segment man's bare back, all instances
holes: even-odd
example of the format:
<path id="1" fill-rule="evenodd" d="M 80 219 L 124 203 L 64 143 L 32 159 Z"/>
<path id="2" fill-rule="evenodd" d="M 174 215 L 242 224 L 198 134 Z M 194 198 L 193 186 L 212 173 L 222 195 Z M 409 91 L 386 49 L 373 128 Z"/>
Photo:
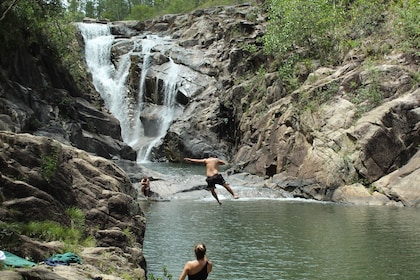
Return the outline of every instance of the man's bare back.
<path id="1" fill-rule="evenodd" d="M 227 163 L 226 162 L 217 158 L 196 159 L 187 158 L 184 159 L 187 161 L 198 163 L 205 163 L 206 165 L 206 176 L 210 177 L 215 175 L 218 174 L 218 166 L 220 165 L 224 165 Z"/>
<path id="2" fill-rule="evenodd" d="M 206 165 L 206 176 L 210 177 L 215 175 L 218 174 L 218 167 L 220 163 L 220 165 L 224 165 L 227 164 L 223 161 L 217 158 L 206 158 L 208 159 L 204 159 L 204 161 Z"/>

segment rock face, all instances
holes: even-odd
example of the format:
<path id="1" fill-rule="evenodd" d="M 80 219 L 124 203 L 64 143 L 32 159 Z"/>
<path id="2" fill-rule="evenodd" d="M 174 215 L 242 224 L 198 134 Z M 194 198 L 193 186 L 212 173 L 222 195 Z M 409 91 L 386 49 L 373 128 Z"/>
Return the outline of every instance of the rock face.
<path id="1" fill-rule="evenodd" d="M 146 76 L 144 101 L 145 109 L 139 117 L 151 137 L 158 117 L 155 109 L 163 105 L 162 90 L 170 61 L 176 63 L 181 69 L 175 98 L 182 110 L 176 117 L 161 142 L 154 148 L 153 159 L 179 162 L 185 157 L 204 157 L 215 155 L 231 161 L 234 165 L 229 173 L 239 176 L 258 175 L 257 183 L 278 190 L 286 196 L 359 204 L 380 205 L 420 206 L 420 164 L 418 147 L 420 143 L 420 93 L 416 76 L 419 71 L 419 58 L 395 52 L 383 56 L 382 62 L 372 66 L 367 57 L 353 49 L 338 66 L 320 67 L 315 60 L 310 71 L 302 67 L 301 80 L 304 84 L 293 92 L 288 92 L 281 76 L 270 67 L 273 58 L 263 54 L 261 39 L 264 34 L 266 18 L 260 7 L 245 4 L 233 7 L 217 7 L 181 15 L 169 15 L 143 22 L 131 21 L 108 23 L 116 39 L 112 48 L 112 62 L 117 66 L 121 57 L 132 50 L 137 37 L 153 34 L 170 37 L 170 47 L 162 45 L 153 49 L 152 66 Z M 144 215 L 136 202 L 137 194 L 125 171 L 106 159 L 121 159 L 127 168 L 135 165 L 136 151 L 122 141 L 120 122 L 104 109 L 104 102 L 91 84 L 91 77 L 85 73 L 83 83 L 75 83 L 74 78 L 52 59 L 47 49 L 35 43 L 12 54 L 12 64 L 0 67 L 0 222 L 22 222 L 52 220 L 66 226 L 72 223 L 67 211 L 71 206 L 81 209 L 85 215 L 86 235 L 95 236 L 96 247 L 83 248 L 79 254 L 86 262 L 82 268 L 58 268 L 55 273 L 42 266 L 26 271 L 1 271 L 0 279 L 38 278 L 40 274 L 46 279 L 61 279 L 64 274 L 69 279 L 82 279 L 87 275 L 103 278 L 108 266 L 117 267 L 116 274 L 129 273 L 131 277 L 143 279 L 146 266 L 142 251 L 145 223 Z M 30 256 L 35 261 L 40 261 L 62 249 L 62 243 L 45 243 L 20 234 L 0 231 L 3 248 L 22 256 Z M 128 77 L 129 98 L 136 99 L 143 62 L 141 56 L 131 53 Z M 83 47 L 83 39 L 79 37 L 79 47 Z M 121 279 L 115 275 L 108 279 Z M 133 178 L 140 175 L 133 171 Z"/>
<path id="2" fill-rule="evenodd" d="M 145 217 L 136 200 L 137 194 L 125 172 L 111 162 L 101 157 L 92 156 L 81 150 L 76 149 L 49 138 L 24 134 L 17 134 L 9 132 L 0 132 L 0 165 L 1 169 L 0 186 L 0 221 L 7 223 L 18 221 L 22 223 L 49 221 L 54 221 L 64 226 L 70 226 L 71 220 L 67 210 L 74 207 L 83 211 L 85 218 L 85 234 L 95 237 L 97 247 L 106 247 L 109 253 L 119 255 L 130 255 L 129 261 L 122 269 L 133 272 L 133 277 L 144 277 L 145 261 L 141 251 L 145 229 Z M 2 248 L 23 257 L 30 256 L 36 263 L 45 260 L 53 254 L 63 249 L 60 245 L 54 246 L 44 244 L 25 236 L 20 236 L 15 233 L 6 240 L 3 231 L 2 240 Z M 87 266 L 90 260 L 86 260 Z M 87 252 L 83 250 L 82 255 Z"/>
<path id="3" fill-rule="evenodd" d="M 408 88 L 403 84 L 396 88 L 394 96 L 384 99 L 383 103 L 374 109 L 363 114 L 361 118 L 356 118 L 357 106 L 351 102 L 345 84 L 349 79 L 360 79 L 361 73 L 359 67 L 347 72 L 342 68 L 330 69 L 328 76 L 319 78 L 318 86 L 328 87 L 332 83 L 339 81 L 335 97 L 320 106 L 318 110 L 312 111 L 307 108 L 304 112 L 297 110 L 289 97 L 282 98 L 269 106 L 268 111 L 262 118 L 246 121 L 242 125 L 243 134 L 248 136 L 248 143 L 242 144 L 235 158 L 238 163 L 240 162 L 245 170 L 265 175 L 284 174 L 297 178 L 314 181 L 324 195 L 316 198 L 330 200 L 334 190 L 347 185 L 352 185 L 357 182 L 362 182 L 366 185 L 371 184 L 390 173 L 404 167 L 417 151 L 419 142 L 419 121 L 418 108 L 420 104 L 420 92 L 418 88 Z M 376 189 L 391 199 L 410 206 L 419 206 L 418 195 L 408 197 L 400 195 L 400 191 L 395 189 L 393 194 L 382 188 Z M 403 64 L 395 68 L 401 71 L 391 75 L 399 80 L 405 80 L 400 76 L 410 76 L 410 68 Z M 311 85 L 312 89 L 301 89 L 295 93 L 301 95 L 305 94 L 313 95 L 317 85 Z M 415 194 L 418 183 L 406 181 L 405 188 L 411 188 Z M 385 89 L 390 79 L 378 81 Z M 380 66 L 377 70 L 380 75 L 386 75 Z M 411 166 L 412 172 L 418 172 L 420 168 Z M 362 80 L 361 84 L 367 82 Z"/>
<path id="4" fill-rule="evenodd" d="M 420 187 L 419 183 L 420 175 L 419 166 L 420 154 L 418 151 L 409 161 L 409 162 L 399 169 L 398 169 L 376 181 L 373 185 L 379 190 L 385 193 L 390 197 L 395 200 L 400 202 L 407 206 L 418 206 L 420 198 Z"/>
<path id="5" fill-rule="evenodd" d="M 273 177 L 269 185 L 289 192 L 296 196 L 326 200 L 335 200 L 334 192 L 341 187 L 351 188 L 358 185 L 370 186 L 380 195 L 387 196 L 386 203 L 415 206 L 420 204 L 417 196 L 407 197 L 394 188 L 375 182 L 404 167 L 416 153 L 420 142 L 419 133 L 419 114 L 420 96 L 417 83 L 413 78 L 418 69 L 418 58 L 396 52 L 385 55 L 382 63 L 373 66 L 366 62 L 369 58 L 353 50 L 343 60 L 342 64 L 334 67 L 317 67 L 317 61 L 313 62 L 314 71 L 302 70 L 303 85 L 294 92 L 286 92 L 281 77 L 275 72 L 258 71 L 261 67 L 265 69 L 272 59 L 262 54 L 262 47 L 258 40 L 264 35 L 265 17 L 259 7 L 244 5 L 233 7 L 221 7 L 205 10 L 199 10 L 186 15 L 167 15 L 140 25 L 134 22 L 120 22 L 111 24 L 114 35 L 118 37 L 112 55 L 115 62 L 123 54 L 128 52 L 129 48 L 116 47 L 134 43 L 135 35 L 152 33 L 172 37 L 171 48 L 162 47 L 154 50 L 153 70 L 147 73 L 147 89 L 161 88 L 158 83 L 165 79 L 164 69 L 169 57 L 183 67 L 182 82 L 177 95 L 183 107 L 183 113 L 175 118 L 162 142 L 155 148 L 154 160 L 165 159 L 176 162 L 187 156 L 200 158 L 215 155 L 231 160 L 235 166 L 233 172 L 245 172 L 262 176 Z M 141 70 L 137 59 L 133 59 L 130 88 L 137 89 L 138 76 Z M 146 95 L 145 100 L 149 108 L 159 105 L 162 98 L 158 96 Z M 157 117 L 145 110 L 142 117 L 150 125 Z M 408 180 L 401 180 L 406 188 L 412 188 Z M 416 173 L 420 169 L 417 165 L 409 169 Z"/>
<path id="6" fill-rule="evenodd" d="M 332 200 L 334 191 L 343 186 L 364 185 L 403 205 L 418 205 L 418 200 L 399 195 L 399 191 L 375 182 L 404 167 L 417 152 L 419 143 L 419 95 L 417 83 L 413 78 L 418 69 L 418 58 L 400 53 L 389 53 L 382 58 L 384 62 L 371 66 L 365 54 L 352 50 L 343 60 L 342 64 L 332 67 L 319 67 L 315 60 L 310 71 L 303 68 L 301 79 L 305 83 L 294 92 L 287 92 L 281 77 L 275 72 L 266 72 L 273 58 L 263 55 L 260 39 L 264 34 L 266 18 L 259 6 L 245 5 L 231 7 L 218 7 L 180 15 L 166 15 L 156 19 L 143 22 L 132 21 L 107 23 L 116 39 L 112 47 L 111 57 L 114 64 L 120 63 L 122 56 L 130 53 L 130 64 L 127 83 L 128 97 L 136 101 L 143 62 L 136 45 L 137 38 L 152 34 L 170 38 L 170 44 L 155 46 L 152 51 L 151 68 L 147 71 L 145 80 L 144 109 L 140 115 L 146 137 L 155 136 L 153 129 L 159 117 L 156 113 L 163 104 L 162 88 L 168 77 L 168 64 L 174 62 L 180 67 L 176 99 L 182 110 L 174 119 L 165 136 L 153 149 L 153 160 L 182 161 L 182 157 L 204 157 L 215 155 L 229 160 L 235 165 L 232 172 L 244 172 L 272 178 L 269 186 L 286 190 L 297 196 L 327 200 Z M 0 123 L 6 130 L 47 136 L 107 158 L 117 157 L 135 160 L 135 152 L 121 141 L 119 123 L 115 118 L 91 104 L 100 99 L 92 88 L 83 95 L 73 87 L 69 75 L 59 81 L 51 74 L 50 96 L 36 91 L 33 83 L 43 68 L 32 61 L 29 56 L 22 55 L 34 67 L 33 71 L 26 72 L 21 86 L 11 88 L 10 75 L 2 74 L 2 115 Z"/>
<path id="7" fill-rule="evenodd" d="M 189 14 L 179 15 L 167 15 L 139 24 L 134 21 L 109 23 L 110 29 L 115 39 L 110 55 L 115 65 L 119 64 L 123 55 L 130 54 L 131 65 L 128 76 L 127 87 L 133 100 L 138 95 L 139 81 L 143 71 L 143 58 L 136 46 L 141 38 L 151 34 L 170 38 L 170 43 L 153 46 L 152 51 L 151 67 L 147 69 L 144 88 L 146 88 L 143 98 L 145 105 L 140 117 L 145 129 L 145 135 L 153 134 L 149 128 L 157 122 L 156 109 L 163 104 L 163 84 L 170 76 L 167 70 L 172 62 L 178 65 L 176 100 L 184 109 L 182 114 L 176 116 L 161 144 L 154 149 L 153 160 L 168 159 L 172 161 L 180 161 L 186 155 L 197 157 L 214 154 L 224 157 L 232 157 L 239 138 L 238 120 L 234 114 L 235 109 L 230 101 L 226 104 L 224 97 L 242 73 L 258 69 L 266 58 L 259 55 L 251 56 L 239 47 L 249 44 L 261 44 L 256 42 L 264 33 L 265 18 L 261 13 L 260 8 L 246 4 L 233 7 L 219 7 L 203 10 L 197 10 Z"/>
<path id="8" fill-rule="evenodd" d="M 79 82 L 79 88 L 73 77 L 57 62 L 53 60 L 53 55 L 43 46 L 35 43 L 27 49 L 21 48 L 11 55 L 11 59 L 15 61 L 6 69 L 0 67 L 0 130 L 4 130 L 19 133 L 28 133 L 53 138 L 63 143 L 68 144 L 109 159 L 116 157 L 132 160 L 136 160 L 136 152 L 122 141 L 119 121 L 107 112 L 101 109 L 103 102 L 89 81 L 88 76 L 84 82 Z"/>

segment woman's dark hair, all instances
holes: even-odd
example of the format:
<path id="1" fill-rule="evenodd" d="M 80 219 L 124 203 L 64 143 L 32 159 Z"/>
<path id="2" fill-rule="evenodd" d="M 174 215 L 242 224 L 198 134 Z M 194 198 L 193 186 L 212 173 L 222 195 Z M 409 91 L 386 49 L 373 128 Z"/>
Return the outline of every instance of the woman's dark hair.
<path id="1" fill-rule="evenodd" d="M 203 259 L 206 253 L 206 246 L 203 244 L 201 243 L 196 245 L 194 250 L 196 257 L 198 260 Z"/>

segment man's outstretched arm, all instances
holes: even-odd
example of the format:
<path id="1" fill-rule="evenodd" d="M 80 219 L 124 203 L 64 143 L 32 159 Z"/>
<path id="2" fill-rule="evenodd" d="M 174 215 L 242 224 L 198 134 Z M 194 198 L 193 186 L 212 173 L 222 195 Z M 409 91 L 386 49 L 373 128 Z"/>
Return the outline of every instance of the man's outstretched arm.
<path id="1" fill-rule="evenodd" d="M 222 165 L 227 165 L 228 163 L 226 161 L 219 159 L 219 164 Z"/>
<path id="2" fill-rule="evenodd" d="M 196 159 L 188 158 L 184 158 L 185 161 L 193 162 L 198 163 L 205 163 L 205 159 Z"/>

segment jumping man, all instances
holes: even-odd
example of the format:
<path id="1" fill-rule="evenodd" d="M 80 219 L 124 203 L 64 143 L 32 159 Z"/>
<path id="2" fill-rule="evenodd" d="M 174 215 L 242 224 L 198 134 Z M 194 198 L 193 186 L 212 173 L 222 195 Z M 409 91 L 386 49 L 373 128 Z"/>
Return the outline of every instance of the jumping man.
<path id="1" fill-rule="evenodd" d="M 214 197 L 220 205 L 223 204 L 219 201 L 216 191 L 215 193 L 216 184 L 222 185 L 236 200 L 240 196 L 235 195 L 233 191 L 229 185 L 224 179 L 221 174 L 218 173 L 218 165 L 224 165 L 227 163 L 224 161 L 214 157 L 209 157 L 211 158 L 199 159 L 184 158 L 184 160 L 191 162 L 198 163 L 204 163 L 206 166 L 206 174 L 207 178 L 206 180 L 209 189 Z"/>

